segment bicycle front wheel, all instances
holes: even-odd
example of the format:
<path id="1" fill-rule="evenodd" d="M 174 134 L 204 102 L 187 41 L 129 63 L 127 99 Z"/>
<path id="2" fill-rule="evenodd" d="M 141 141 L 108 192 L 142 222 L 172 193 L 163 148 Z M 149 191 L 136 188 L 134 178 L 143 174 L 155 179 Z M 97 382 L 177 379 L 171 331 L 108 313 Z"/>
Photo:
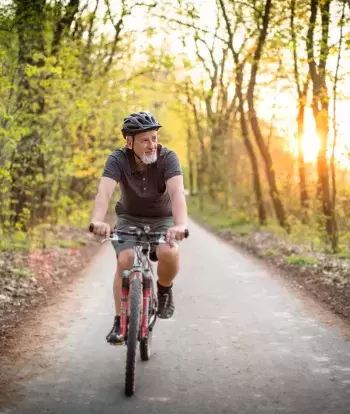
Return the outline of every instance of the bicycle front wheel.
<path id="1" fill-rule="evenodd" d="M 126 364 L 125 387 L 125 392 L 126 396 L 132 396 L 135 391 L 135 381 L 136 359 L 136 353 L 140 323 L 139 324 L 140 310 L 141 279 L 136 275 L 135 275 L 131 283 L 130 296 L 130 308 L 128 329 L 127 342 L 127 355 Z"/>

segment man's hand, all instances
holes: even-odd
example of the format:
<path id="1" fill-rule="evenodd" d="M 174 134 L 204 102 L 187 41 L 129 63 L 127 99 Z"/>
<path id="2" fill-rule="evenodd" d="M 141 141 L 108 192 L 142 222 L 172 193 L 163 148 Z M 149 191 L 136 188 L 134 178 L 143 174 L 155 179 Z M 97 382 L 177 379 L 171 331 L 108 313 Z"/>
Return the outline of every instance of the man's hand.
<path id="1" fill-rule="evenodd" d="M 167 233 L 166 234 L 166 241 L 172 248 L 174 245 L 174 241 L 177 240 L 181 240 L 186 236 L 184 235 L 186 228 L 186 226 L 182 225 L 177 225 L 168 229 Z"/>
<path id="2" fill-rule="evenodd" d="M 93 233 L 102 237 L 106 237 L 107 239 L 110 235 L 111 231 L 110 225 L 106 223 L 98 221 L 94 221 L 90 224 L 93 224 Z"/>

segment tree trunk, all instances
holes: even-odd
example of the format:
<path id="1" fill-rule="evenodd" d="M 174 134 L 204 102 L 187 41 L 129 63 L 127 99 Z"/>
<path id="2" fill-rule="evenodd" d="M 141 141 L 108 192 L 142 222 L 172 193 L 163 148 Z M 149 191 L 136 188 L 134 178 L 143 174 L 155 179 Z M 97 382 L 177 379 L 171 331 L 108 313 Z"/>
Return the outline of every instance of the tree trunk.
<path id="1" fill-rule="evenodd" d="M 59 49 L 60 43 L 65 31 L 69 30 L 70 27 L 73 22 L 75 14 L 78 12 L 79 6 L 79 0 L 70 0 L 68 4 L 65 8 L 64 14 L 62 16 L 58 21 L 56 25 L 53 37 L 52 46 L 52 54 L 57 56 Z M 58 7 L 62 7 L 61 3 Z"/>
<path id="2" fill-rule="evenodd" d="M 204 203 L 203 197 L 204 197 L 207 169 L 208 171 L 208 161 L 207 152 L 204 144 L 203 135 L 197 108 L 190 90 L 188 84 L 186 84 L 186 90 L 187 100 L 192 110 L 193 114 L 196 131 L 196 134 L 200 149 L 200 158 L 198 163 L 197 172 L 197 188 L 199 196 L 200 204 L 200 210 L 203 211 Z"/>
<path id="3" fill-rule="evenodd" d="M 339 239 L 338 228 L 336 220 L 336 215 L 335 211 L 336 207 L 336 197 L 337 193 L 336 180 L 335 155 L 335 152 L 337 144 L 337 110 L 336 106 L 337 102 L 337 87 L 339 75 L 339 71 L 343 38 L 343 28 L 344 24 L 345 12 L 346 0 L 344 0 L 342 12 L 339 24 L 340 26 L 340 35 L 338 49 L 337 63 L 336 70 L 333 87 L 333 140 L 331 162 L 332 188 L 332 207 L 333 205 L 332 214 L 333 227 L 332 244 L 332 249 L 335 253 L 338 249 L 338 243 Z"/>
<path id="4" fill-rule="evenodd" d="M 319 65 L 316 64 L 314 56 L 314 31 L 316 22 L 318 2 L 317 0 L 311 0 L 311 9 L 307 39 L 307 49 L 309 65 L 309 72 L 313 87 L 313 92 L 312 107 L 316 125 L 316 131 L 320 141 L 320 148 L 317 157 L 317 171 L 318 175 L 317 186 L 317 196 L 322 205 L 322 209 L 326 224 L 327 235 L 332 236 L 335 229 L 332 217 L 333 215 L 333 208 L 330 195 L 329 174 L 327 158 L 327 154 L 329 127 L 329 97 L 326 82 L 326 64 L 329 51 L 328 42 L 328 36 L 330 17 L 330 6 L 331 0 L 325 0 L 319 4 L 321 14 L 322 28 L 322 33 L 319 58 Z"/>
<path id="5" fill-rule="evenodd" d="M 225 185 L 224 181 L 225 175 L 225 156 L 224 152 L 226 128 L 224 123 L 220 123 L 217 119 L 211 129 L 210 154 L 210 164 L 209 185 L 209 194 L 213 202 L 218 200 L 218 196 L 221 197 L 225 191 Z"/>
<path id="6" fill-rule="evenodd" d="M 299 180 L 300 200 L 301 206 L 305 211 L 308 206 L 308 201 L 309 199 L 306 182 L 305 163 L 303 148 L 302 149 L 304 130 L 304 123 L 306 100 L 306 90 L 304 94 L 299 98 L 298 109 L 297 121 L 298 129 L 297 133 L 298 147 L 298 160 Z"/>
<path id="7" fill-rule="evenodd" d="M 266 211 L 263 198 L 260 179 L 259 172 L 258 163 L 253 146 L 250 140 L 247 123 L 245 116 L 243 96 L 242 92 L 243 70 L 243 65 L 237 65 L 236 72 L 237 70 L 236 81 L 236 90 L 237 96 L 239 100 L 240 124 L 243 138 L 246 149 L 251 163 L 252 171 L 253 186 L 254 190 L 259 220 L 260 225 L 264 225 L 266 223 L 267 217 Z"/>
<path id="8" fill-rule="evenodd" d="M 265 164 L 265 169 L 270 189 L 270 194 L 278 221 L 281 227 L 288 228 L 284 208 L 278 191 L 272 158 L 267 147 L 262 135 L 254 106 L 254 88 L 255 90 L 257 72 L 263 46 L 266 38 L 269 20 L 269 16 L 271 7 L 271 0 L 266 0 L 263 21 L 263 25 L 259 35 L 258 44 L 254 56 L 254 60 L 251 69 L 251 75 L 248 88 L 247 96 L 249 112 L 248 110 L 249 119 L 255 138 Z"/>
<path id="9" fill-rule="evenodd" d="M 191 128 L 188 124 L 187 131 L 187 153 L 189 173 L 189 191 L 191 196 L 195 195 L 194 194 L 194 175 L 193 171 L 194 169 L 192 155 L 192 140 L 193 140 Z"/>
<path id="10" fill-rule="evenodd" d="M 309 81 L 309 75 L 307 78 L 302 89 L 301 85 L 298 64 L 297 40 L 294 23 L 296 0 L 291 0 L 291 6 L 290 23 L 294 63 L 294 74 L 297 92 L 298 94 L 298 107 L 297 124 L 298 160 L 299 180 L 300 202 L 304 214 L 308 205 L 308 195 L 306 183 L 305 166 L 304 152 L 302 147 L 304 131 L 304 123 L 305 111 Z M 303 217 L 305 220 L 305 216 L 303 213 Z"/>

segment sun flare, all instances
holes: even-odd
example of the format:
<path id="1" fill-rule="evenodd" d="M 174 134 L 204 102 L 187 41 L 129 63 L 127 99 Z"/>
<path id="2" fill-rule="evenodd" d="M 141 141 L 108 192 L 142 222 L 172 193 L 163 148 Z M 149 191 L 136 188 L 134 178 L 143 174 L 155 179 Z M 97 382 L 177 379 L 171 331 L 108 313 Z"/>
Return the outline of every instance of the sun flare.
<path id="1" fill-rule="evenodd" d="M 306 111 L 305 116 L 305 120 L 304 133 L 302 139 L 302 148 L 304 156 L 305 162 L 316 162 L 317 156 L 320 146 L 320 141 L 318 136 L 316 132 L 315 123 L 312 114 L 308 111 Z"/>

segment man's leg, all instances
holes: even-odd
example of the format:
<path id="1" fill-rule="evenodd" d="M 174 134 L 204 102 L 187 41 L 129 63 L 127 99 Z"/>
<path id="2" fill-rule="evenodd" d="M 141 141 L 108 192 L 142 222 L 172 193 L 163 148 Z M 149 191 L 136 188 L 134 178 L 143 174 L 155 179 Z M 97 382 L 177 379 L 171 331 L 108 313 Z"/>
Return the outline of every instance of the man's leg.
<path id="1" fill-rule="evenodd" d="M 173 297 L 172 288 L 173 284 L 172 283 L 176 276 L 179 270 L 179 250 L 177 245 L 171 247 L 168 245 L 164 244 L 157 246 L 156 252 L 158 259 L 158 280 L 157 284 L 158 290 L 158 316 L 165 319 L 169 318 L 173 315 L 175 308 Z"/>
<path id="2" fill-rule="evenodd" d="M 156 251 L 158 259 L 158 279 L 161 286 L 168 287 L 172 286 L 172 282 L 176 276 L 179 270 L 179 250 L 177 245 L 171 247 L 166 244 L 158 245 Z"/>
<path id="3" fill-rule="evenodd" d="M 128 242 L 122 243 L 112 243 L 116 253 L 117 263 L 117 268 L 113 283 L 113 292 L 115 308 L 115 315 L 113 327 L 106 338 L 107 342 L 114 344 L 119 344 L 123 342 L 118 336 L 120 328 L 121 299 L 122 279 L 122 274 L 123 270 L 129 269 L 132 265 L 133 254 L 132 243 Z M 123 216 L 118 215 L 117 218 L 117 224 L 115 228 L 119 230 L 128 230 L 129 226 L 136 226 L 131 217 Z"/>
<path id="4" fill-rule="evenodd" d="M 121 300 L 122 278 L 122 273 L 123 271 L 131 268 L 133 264 L 133 249 L 127 249 L 120 252 L 117 258 L 117 269 L 114 280 L 113 286 L 113 290 L 115 306 L 115 315 L 120 316 L 121 310 Z"/>
<path id="5" fill-rule="evenodd" d="M 122 344 L 124 339 L 119 337 L 120 324 L 121 302 L 122 278 L 122 273 L 123 271 L 131 268 L 133 263 L 133 249 L 125 249 L 117 254 L 117 270 L 115 274 L 113 285 L 113 289 L 115 308 L 115 316 L 114 323 L 112 329 L 109 333 L 106 338 L 107 342 L 114 344 Z"/>

